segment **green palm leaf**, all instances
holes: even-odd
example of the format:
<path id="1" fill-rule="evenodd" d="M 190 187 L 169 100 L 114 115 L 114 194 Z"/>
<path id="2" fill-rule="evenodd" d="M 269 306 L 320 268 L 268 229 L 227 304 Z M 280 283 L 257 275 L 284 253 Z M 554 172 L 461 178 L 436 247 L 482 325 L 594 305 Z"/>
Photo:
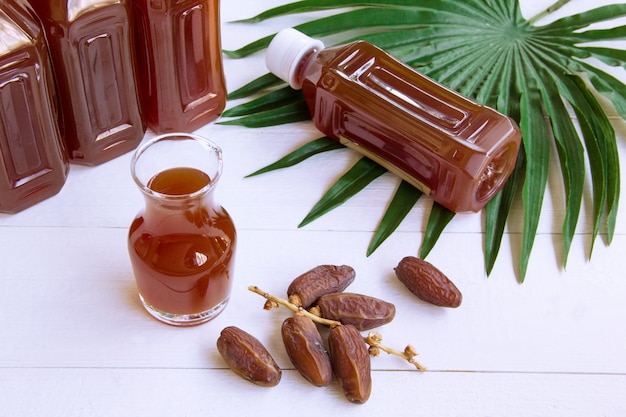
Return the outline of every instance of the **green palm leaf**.
<path id="1" fill-rule="evenodd" d="M 302 221 L 298 227 L 302 227 L 306 225 L 342 204 L 367 186 L 374 180 L 386 172 L 386 169 L 367 158 L 363 157 L 334 184 L 315 205 Z"/>
<path id="2" fill-rule="evenodd" d="M 388 207 L 371 241 L 367 251 L 367 256 L 371 255 L 397 228 L 423 193 L 415 188 L 405 181 L 401 181 L 393 198 L 390 202 Z"/>
<path id="3" fill-rule="evenodd" d="M 455 213 L 438 204 L 433 204 L 433 206 L 428 221 L 426 230 L 423 238 L 422 245 L 419 252 L 419 256 L 422 258 L 426 258 L 435 245 L 445 228 L 454 217 Z"/>
<path id="4" fill-rule="evenodd" d="M 541 106 L 540 93 L 526 84 L 528 93 L 523 94 L 521 104 L 521 128 L 523 132 L 524 153 L 526 161 L 526 172 L 522 190 L 522 198 L 524 206 L 524 225 L 522 237 L 522 252 L 520 256 L 520 280 L 524 279 L 530 257 L 531 251 L 538 227 L 543 199 L 547 183 L 551 149 L 551 145 L 547 139 L 549 137 L 543 116 L 540 112 L 533 111 Z"/>
<path id="5" fill-rule="evenodd" d="M 247 102 L 235 107 L 226 110 L 223 114 L 224 117 L 234 117 L 245 116 L 251 114 L 260 113 L 280 107 L 288 105 L 294 105 L 303 101 L 300 93 L 288 87 L 283 87 L 283 88 L 273 91 L 259 98 Z"/>
<path id="6" fill-rule="evenodd" d="M 228 96 L 228 100 L 233 100 L 247 97 L 259 91 L 274 87 L 282 84 L 282 80 L 281 80 L 273 74 L 268 73 L 252 81 L 238 89 L 229 93 Z"/>
<path id="7" fill-rule="evenodd" d="M 250 177 L 274 170 L 286 168 L 293 166 L 317 154 L 331 150 L 344 148 L 344 146 L 338 142 L 327 137 L 322 137 L 304 145 L 275 162 L 248 175 L 245 177 Z"/>
<path id="8" fill-rule="evenodd" d="M 553 132 L 557 145 L 557 150 L 560 159 L 565 191 L 567 208 L 563 225 L 563 233 L 566 261 L 575 231 L 582 199 L 585 174 L 583 157 L 584 151 L 580 142 L 569 114 L 555 86 L 548 82 L 543 84 L 543 100 L 547 113 L 551 119 Z"/>
<path id="9" fill-rule="evenodd" d="M 314 37 L 333 36 L 334 42 L 345 43 L 357 37 L 379 46 L 422 73 L 467 96 L 507 114 L 518 121 L 523 134 L 523 146 L 514 172 L 503 190 L 488 205 L 485 211 L 485 267 L 488 275 L 494 267 L 513 203 L 520 194 L 523 207 L 523 228 L 518 277 L 524 281 L 539 223 L 549 172 L 551 149 L 557 150 L 565 202 L 562 232 L 565 266 L 580 215 L 586 182 L 585 169 L 589 167 L 591 180 L 593 231 L 591 247 L 602 230 L 606 230 L 606 241 L 609 245 L 614 233 L 620 192 L 619 161 L 615 131 L 597 98 L 598 94 L 607 97 L 622 118 L 626 120 L 626 85 L 588 60 L 593 57 L 607 65 L 626 68 L 626 51 L 589 42 L 626 40 L 626 26 L 598 29 L 591 26 L 626 16 L 626 4 L 614 4 L 595 8 L 542 25 L 536 23 L 569 0 L 561 0 L 531 19 L 522 17 L 517 0 L 441 0 L 434 2 L 416 2 L 412 0 L 327 1 L 323 0 L 303 0 L 282 5 L 241 21 L 249 24 L 290 14 L 337 10 L 323 18 L 311 18 L 295 28 Z M 267 126 L 311 119 L 300 92 L 291 91 L 273 75 L 266 74 L 230 94 L 230 99 L 257 96 L 247 102 L 229 109 L 220 123 L 250 126 Z M 386 171 L 364 157 L 333 184 L 302 222 L 300 228 L 341 205 Z M 401 181 L 386 207 L 368 248 L 367 255 L 373 253 L 396 229 L 422 194 Z M 429 216 L 419 253 L 424 257 L 433 249 L 455 214 L 434 204 Z M 342 147 L 322 137 L 253 174 L 291 166 L 315 154 Z M 263 50 L 270 42 L 273 34 L 225 54 L 238 58 Z M 574 123 L 568 109 L 572 109 L 577 117 Z"/>
<path id="10" fill-rule="evenodd" d="M 300 97 L 296 100 L 290 101 L 283 105 L 276 107 L 269 106 L 262 110 L 258 109 L 263 106 L 259 103 L 255 103 L 255 108 L 251 114 L 238 118 L 219 122 L 219 124 L 226 125 L 234 125 L 248 127 L 264 127 L 296 122 L 310 119 L 309 113 L 303 97 Z M 228 109 L 233 113 L 240 113 L 239 109 Z"/>

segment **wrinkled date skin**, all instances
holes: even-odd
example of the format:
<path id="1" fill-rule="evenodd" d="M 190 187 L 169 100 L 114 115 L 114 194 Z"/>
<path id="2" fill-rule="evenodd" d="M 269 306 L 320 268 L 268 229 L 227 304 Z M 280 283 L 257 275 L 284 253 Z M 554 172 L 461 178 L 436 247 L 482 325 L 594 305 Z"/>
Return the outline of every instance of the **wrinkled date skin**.
<path id="1" fill-rule="evenodd" d="M 372 387 L 370 358 L 367 346 L 357 328 L 351 325 L 338 325 L 330 329 L 329 338 L 329 345 L 333 370 L 343 390 L 345 397 L 351 402 L 360 404 L 364 403 L 369 399 Z"/>
<path id="2" fill-rule="evenodd" d="M 396 276 L 414 295 L 426 302 L 439 306 L 455 308 L 461 305 L 462 299 L 462 295 L 460 291 L 451 280 L 432 264 L 417 257 L 410 256 L 402 259 L 395 269 Z"/>
<path id="3" fill-rule="evenodd" d="M 297 277 L 292 281 L 287 290 L 287 294 L 291 302 L 304 308 L 308 308 L 316 302 L 319 297 L 325 294 L 343 291 L 346 288 L 355 280 L 355 271 L 352 267 L 344 265 L 339 266 L 331 265 L 320 265 Z"/>
<path id="4" fill-rule="evenodd" d="M 229 367 L 236 373 L 245 379 L 258 385 L 266 387 L 276 386 L 279 382 L 282 375 L 282 371 L 267 350 L 258 339 L 246 332 L 234 326 L 230 326 L 223 329 L 217 341 L 217 348 L 222 357 Z"/>
<path id="5" fill-rule="evenodd" d="M 315 323 L 310 318 L 300 315 L 295 315 L 284 320 L 282 326 L 281 330 L 283 342 L 290 360 L 303 377 L 316 386 L 320 387 L 328 385 L 332 382 L 333 374 L 329 355 L 325 348 L 324 343 Z"/>
<path id="6" fill-rule="evenodd" d="M 321 316 L 327 319 L 339 321 L 343 324 L 349 324 L 355 326 L 359 331 L 367 330 L 384 325 L 392 321 L 395 316 L 395 305 L 385 301 L 371 296 L 353 293 L 332 293 L 321 296 L 317 301 L 317 307 Z"/>

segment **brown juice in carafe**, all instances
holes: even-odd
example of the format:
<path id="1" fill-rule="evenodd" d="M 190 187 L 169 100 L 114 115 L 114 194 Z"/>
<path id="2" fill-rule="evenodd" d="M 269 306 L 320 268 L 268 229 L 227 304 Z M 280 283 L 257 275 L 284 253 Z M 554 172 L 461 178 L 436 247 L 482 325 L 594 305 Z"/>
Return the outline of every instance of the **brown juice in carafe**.
<path id="1" fill-rule="evenodd" d="M 71 161 L 79 164 L 97 165 L 133 150 L 141 141 L 145 132 L 145 121 L 141 113 L 133 65 L 134 58 L 130 22 L 130 0 L 30 0 L 46 29 L 61 102 L 62 130 Z"/>
<path id="2" fill-rule="evenodd" d="M 137 64 L 143 108 L 150 128 L 158 133 L 173 132 L 191 132 L 216 119 L 223 111 L 226 101 L 226 90 L 222 60 L 219 11 L 219 0 L 134 0 L 134 24 L 137 55 Z"/>
<path id="3" fill-rule="evenodd" d="M 148 185 L 151 190 L 172 197 L 171 201 L 146 206 L 145 212 L 136 217 L 129 230 L 129 251 L 139 291 L 144 301 L 157 309 L 175 314 L 199 313 L 211 309 L 228 298 L 232 281 L 231 276 L 234 260 L 235 229 L 230 216 L 221 208 L 184 197 L 204 188 L 211 180 L 208 175 L 194 168 L 173 168 L 161 172 L 151 179 Z"/>
<path id="4" fill-rule="evenodd" d="M 290 29 L 279 33 L 268 49 L 268 67 L 296 88 L 301 88 L 316 126 L 320 131 L 377 162 L 432 197 L 435 201 L 455 212 L 478 211 L 501 189 L 514 167 L 522 136 L 515 122 L 492 109 L 478 104 L 446 88 L 414 70 L 373 45 L 360 41 L 324 50 L 323 45 Z M 289 67 L 284 61 L 293 61 Z"/>
<path id="5" fill-rule="evenodd" d="M 0 212 L 15 213 L 58 193 L 66 181 L 68 170 L 68 162 L 64 146 L 61 139 L 56 119 L 57 113 L 52 73 L 43 31 L 29 5 L 24 0 L 3 0 L 0 4 L 0 120 Z"/>

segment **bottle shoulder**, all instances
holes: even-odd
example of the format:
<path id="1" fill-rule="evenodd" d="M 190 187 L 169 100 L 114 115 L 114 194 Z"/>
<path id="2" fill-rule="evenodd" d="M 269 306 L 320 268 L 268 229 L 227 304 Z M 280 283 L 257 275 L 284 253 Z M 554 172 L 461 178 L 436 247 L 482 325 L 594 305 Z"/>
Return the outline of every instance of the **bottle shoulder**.
<path id="1" fill-rule="evenodd" d="M 385 51 L 370 43 L 363 41 L 356 41 L 340 46 L 327 48 L 319 52 L 315 59 L 315 63 L 310 66 L 312 71 L 331 72 L 354 78 L 368 73 L 377 69 L 386 69 L 386 71 L 395 72 L 408 76 L 412 75 L 414 71 L 405 64 L 396 59 Z"/>
<path id="2" fill-rule="evenodd" d="M 330 61 L 337 61 L 341 62 L 347 60 L 353 60 L 366 56 L 371 57 L 386 53 L 373 45 L 364 41 L 358 40 L 353 42 L 346 44 L 324 48 L 318 52 L 316 59 L 329 62 Z"/>
<path id="3" fill-rule="evenodd" d="M 128 2 L 119 0 L 30 0 L 30 2 L 42 21 L 56 22 L 58 24 L 75 22 L 85 15 L 94 13 L 101 9 L 113 6 L 121 6 L 124 8 L 128 7 Z"/>
<path id="4" fill-rule="evenodd" d="M 12 50 L 26 44 L 34 44 L 38 39 L 42 37 L 42 31 L 35 15 L 29 5 L 20 1 L 12 1 L 4 2 L 0 2 L 0 32 L 2 32 L 2 38 L 0 41 L 0 50 L 5 51 Z"/>

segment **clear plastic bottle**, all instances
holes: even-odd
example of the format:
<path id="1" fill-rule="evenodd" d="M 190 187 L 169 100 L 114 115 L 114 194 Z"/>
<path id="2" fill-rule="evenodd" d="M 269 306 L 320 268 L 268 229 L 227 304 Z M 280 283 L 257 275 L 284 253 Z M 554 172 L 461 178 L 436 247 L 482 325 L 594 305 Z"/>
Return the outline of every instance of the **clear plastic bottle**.
<path id="1" fill-rule="evenodd" d="M 134 22 L 136 46 L 138 58 L 137 63 L 140 80 L 142 103 L 149 127 L 157 133 L 176 132 L 191 132 L 216 119 L 221 115 L 226 103 L 226 88 L 223 70 L 220 31 L 219 0 L 134 0 Z"/>
<path id="2" fill-rule="evenodd" d="M 521 140 L 520 130 L 514 121 L 490 108 L 478 104 L 456 93 L 414 70 L 372 44 L 361 41 L 325 49 L 324 44 L 293 29 L 285 29 L 277 34 L 268 48 L 266 59 L 268 69 L 297 89 L 302 89 L 316 127 L 325 134 L 377 162 L 432 197 L 435 201 L 455 212 L 479 211 L 503 186 L 514 167 Z"/>
<path id="3" fill-rule="evenodd" d="M 29 0 L 40 18 L 46 31 L 61 102 L 62 134 L 67 144 L 70 160 L 75 163 L 87 165 L 97 165 L 135 149 L 143 138 L 146 127 L 140 108 L 133 63 L 134 57 L 130 23 L 130 0 Z"/>
<path id="4" fill-rule="evenodd" d="M 33 11 L 25 0 L 1 0 L 0 5 L 0 107 L 0 212 L 16 213 L 58 193 L 66 181 L 69 165 L 64 145 L 61 138 L 57 122 L 56 100 L 51 68 L 44 33 Z"/>

